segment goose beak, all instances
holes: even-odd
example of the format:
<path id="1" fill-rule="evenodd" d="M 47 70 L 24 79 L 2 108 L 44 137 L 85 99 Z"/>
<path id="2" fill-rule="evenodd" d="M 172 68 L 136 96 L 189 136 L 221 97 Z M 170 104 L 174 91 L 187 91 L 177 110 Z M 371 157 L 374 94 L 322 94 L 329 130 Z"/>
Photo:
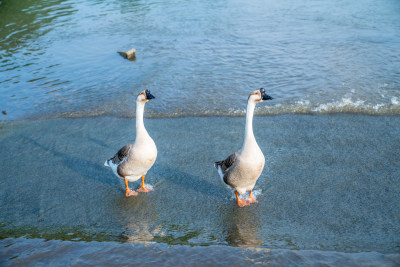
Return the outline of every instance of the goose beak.
<path id="1" fill-rule="evenodd" d="M 146 99 L 148 100 L 156 98 L 149 92 L 151 91 L 147 89 L 145 92 L 146 94 Z"/>
<path id="2" fill-rule="evenodd" d="M 262 100 L 271 100 L 274 99 L 270 96 L 264 93 L 262 96 Z"/>
<path id="3" fill-rule="evenodd" d="M 273 98 L 265 93 L 265 89 L 264 88 L 260 88 L 260 91 L 262 96 L 262 100 L 272 100 Z"/>

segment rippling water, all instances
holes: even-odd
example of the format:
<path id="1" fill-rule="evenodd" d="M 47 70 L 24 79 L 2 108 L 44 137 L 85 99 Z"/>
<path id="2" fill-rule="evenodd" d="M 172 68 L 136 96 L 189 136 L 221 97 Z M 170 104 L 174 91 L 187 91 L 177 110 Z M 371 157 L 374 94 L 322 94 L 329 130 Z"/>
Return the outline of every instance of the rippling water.
<path id="1" fill-rule="evenodd" d="M 153 192 L 130 198 L 125 197 L 123 187 L 111 171 L 102 164 L 125 143 L 134 138 L 135 125 L 132 119 L 107 116 L 73 119 L 65 118 L 0 123 L 0 267 L 4 261 L 12 266 L 70 264 L 104 265 L 105 261 L 117 264 L 154 263 L 163 262 L 163 266 L 191 265 L 250 266 L 268 263 L 273 266 L 399 266 L 400 262 L 400 126 L 400 116 L 369 116 L 349 114 L 317 115 L 291 115 L 257 116 L 254 120 L 255 134 L 266 159 L 266 166 L 255 188 L 258 203 L 244 209 L 236 206 L 234 194 L 223 185 L 212 163 L 234 151 L 241 145 L 245 118 L 213 117 L 146 119 L 146 126 L 157 145 L 159 153 L 155 164 L 146 177 L 146 181 L 155 187 Z M 139 187 L 137 182 L 131 184 L 132 189 Z"/>
<path id="2" fill-rule="evenodd" d="M 0 6 L 0 109 L 8 112 L 0 119 L 16 119 L 30 117 L 85 116 L 108 114 L 127 116 L 134 115 L 134 100 L 137 93 L 144 88 L 150 88 L 160 100 L 156 105 L 149 105 L 147 115 L 155 117 L 195 115 L 243 115 L 248 92 L 263 86 L 276 100 L 268 106 L 260 106 L 257 114 L 348 112 L 375 114 L 400 114 L 400 16 L 400 3 L 396 1 L 278 1 L 116 1 L 12 1 L 2 0 Z M 115 52 L 127 50 L 133 47 L 137 49 L 137 60 L 133 62 L 124 59 Z"/>
<path id="3" fill-rule="evenodd" d="M 146 262 L 160 262 L 175 266 L 181 262 L 230 265 L 274 264 L 399 266 L 399 227 L 400 127 L 400 4 L 398 0 L 283 1 L 261 0 L 239 1 L 152 1 L 0 0 L 0 112 L 0 121 L 0 130 L 0 265 L 52 264 L 61 258 L 67 264 L 95 264 L 112 258 L 124 265 L 137 254 L 145 255 Z M 247 97 L 250 92 L 263 86 L 275 100 L 257 106 L 256 113 L 262 115 L 291 113 L 291 115 L 254 117 L 255 135 L 267 159 L 265 169 L 256 186 L 259 204 L 239 210 L 231 192 L 225 191 L 212 164 L 240 147 L 243 135 L 244 119 L 219 116 L 244 116 Z M 146 124 L 159 149 L 157 161 L 149 173 L 149 183 L 154 184 L 155 192 L 132 199 L 125 198 L 116 178 L 101 164 L 120 147 L 134 138 L 134 122 L 128 118 L 135 116 L 134 104 L 137 93 L 148 87 L 157 99 L 146 106 Z M 124 60 L 117 52 L 137 48 L 136 61 Z M 91 117 L 72 119 L 29 120 L 50 117 Z M 355 113 L 308 116 L 298 114 Z M 42 239 L 59 239 L 46 242 Z"/>
<path id="4" fill-rule="evenodd" d="M 38 120 L 26 122 L 3 122 L 0 126 L 0 211 L 0 238 L 24 236 L 66 240 L 152 242 L 174 245 L 219 245 L 304 250 L 326 250 L 346 252 L 361 252 L 400 253 L 400 181 L 400 116 L 371 116 L 336 114 L 315 116 L 299 115 L 258 116 L 254 120 L 255 135 L 266 159 L 266 166 L 255 187 L 259 203 L 245 208 L 238 208 L 233 193 L 222 184 L 213 163 L 241 146 L 244 118 L 213 117 L 146 119 L 146 126 L 157 145 L 159 153 L 155 164 L 146 177 L 146 181 L 154 187 L 155 191 L 132 198 L 126 198 L 120 181 L 102 163 L 119 148 L 134 138 L 135 125 L 133 119 L 101 116 L 92 118 Z M 130 185 L 133 189 L 139 187 L 137 182 Z"/>

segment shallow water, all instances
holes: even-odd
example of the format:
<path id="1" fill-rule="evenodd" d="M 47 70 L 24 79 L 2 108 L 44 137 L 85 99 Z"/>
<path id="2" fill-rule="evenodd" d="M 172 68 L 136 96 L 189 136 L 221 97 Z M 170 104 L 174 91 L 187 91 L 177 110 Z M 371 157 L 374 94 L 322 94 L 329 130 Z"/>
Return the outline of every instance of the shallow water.
<path id="1" fill-rule="evenodd" d="M 128 141 L 134 139 L 134 120 L 109 117 L 70 119 L 56 119 L 2 124 L 0 161 L 3 165 L 0 195 L 0 205 L 2 209 L 1 232 L 3 237 L 31 236 L 29 237 L 67 240 L 153 242 L 174 245 L 225 245 L 275 249 L 324 250 L 347 252 L 362 252 L 399 253 L 399 227 L 400 127 L 400 117 L 348 115 L 282 115 L 278 116 L 256 117 L 254 121 L 255 134 L 267 160 L 266 167 L 255 188 L 259 203 L 238 209 L 232 192 L 226 189 L 213 166 L 213 162 L 240 148 L 245 118 L 217 117 L 194 117 L 145 120 L 149 133 L 153 136 L 159 151 L 157 162 L 147 175 L 147 181 L 156 191 L 129 198 L 125 198 L 122 184 L 103 163 Z M 138 187 L 138 183 L 132 183 L 132 187 Z"/>
<path id="2" fill-rule="evenodd" d="M 92 266 L 123 266 L 127 265 L 152 266 L 223 266 L 231 265 L 236 266 L 363 266 L 393 267 L 400 265 L 400 256 L 393 254 L 386 255 L 374 252 L 368 253 L 348 253 L 321 251 L 302 251 L 275 249 L 247 249 L 225 246 L 200 246 L 195 247 L 183 246 L 169 246 L 162 244 L 139 244 L 108 242 L 77 242 L 53 240 L 47 241 L 39 239 L 9 238 L 0 241 L 0 263 L 5 263 L 9 259 L 7 266 L 45 265 Z"/>
<path id="3" fill-rule="evenodd" d="M 272 103 L 258 107 L 258 114 L 351 112 L 371 114 L 400 114 L 400 57 L 398 51 L 400 40 L 400 4 L 397 0 L 379 1 L 366 0 L 360 1 L 237 1 L 132 1 L 124 0 L 106 1 L 48 1 L 44 3 L 30 0 L 12 1 L 2 0 L 0 7 L 0 108 L 9 112 L 0 119 L 83 116 L 111 114 L 133 116 L 135 94 L 148 87 L 160 100 L 157 105 L 148 105 L 147 115 L 154 117 L 220 115 L 228 116 L 243 115 L 248 93 L 263 86 L 276 100 Z M 116 52 L 120 50 L 125 51 L 133 47 L 137 49 L 137 60 L 133 62 L 123 59 Z"/>
<path id="4" fill-rule="evenodd" d="M 0 265 L 57 264 L 95 265 L 104 262 L 173 265 L 188 263 L 202 265 L 272 265 L 400 266 L 400 199 L 400 71 L 400 2 L 395 0 L 379 1 L 260 1 L 136 1 L 124 0 L 102 1 L 65 1 L 1 0 L 0 8 L 0 112 L 0 140 Z M 243 137 L 245 105 L 249 93 L 263 86 L 274 99 L 257 105 L 254 126 L 256 138 L 266 157 L 266 166 L 255 188 L 259 203 L 245 208 L 237 207 L 232 193 L 222 185 L 213 164 L 241 147 Z M 102 163 L 122 146 L 134 139 L 134 104 L 137 93 L 147 87 L 157 98 L 146 105 L 145 125 L 158 146 L 159 155 L 146 180 L 156 191 L 125 199 L 122 185 Z M 135 47 L 137 51 L 136 61 L 127 61 L 116 53 Z M 131 255 L 147 255 L 142 262 Z"/>

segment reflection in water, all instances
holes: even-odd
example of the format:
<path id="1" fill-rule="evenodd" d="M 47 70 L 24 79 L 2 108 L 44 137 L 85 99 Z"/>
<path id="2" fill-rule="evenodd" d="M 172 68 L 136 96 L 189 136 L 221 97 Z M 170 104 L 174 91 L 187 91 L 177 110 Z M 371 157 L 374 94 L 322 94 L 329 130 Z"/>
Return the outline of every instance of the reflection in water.
<path id="1" fill-rule="evenodd" d="M 38 1 L 26 0 L 24 1 L 0 1 L 0 17 L 2 18 L 0 21 L 0 39 L 2 43 L 2 51 L 0 51 L 0 55 L 4 53 L 11 56 L 13 53 L 18 52 L 23 48 L 31 45 L 30 41 L 34 41 L 52 31 L 55 27 L 55 20 L 58 23 L 67 23 L 67 19 L 63 20 L 62 17 L 69 16 L 78 11 L 72 7 L 71 3 L 59 0 L 47 1 Z M 32 50 L 31 46 L 29 50 L 24 52 L 24 56 L 28 56 Z M 43 42 L 39 49 L 43 49 L 42 44 L 46 46 L 46 42 Z"/>
<path id="2" fill-rule="evenodd" d="M 153 242 L 154 236 L 163 236 L 162 227 L 158 222 L 158 217 L 155 197 L 154 191 L 146 194 L 140 192 L 137 197 L 125 198 L 121 198 L 116 205 L 120 208 L 121 224 L 123 228 L 123 239 L 128 242 L 141 243 L 146 243 Z"/>
<path id="3" fill-rule="evenodd" d="M 259 218 L 254 207 L 240 208 L 233 206 L 231 211 L 227 211 L 224 224 L 225 225 L 226 237 L 226 242 L 230 245 L 240 247 L 254 248 L 262 245 L 262 239 L 258 235 L 258 231 L 260 231 L 261 226 Z"/>
<path id="4" fill-rule="evenodd" d="M 20 1 L 0 1 L 0 74 L 0 83 L 2 87 L 0 101 L 0 106 L 4 106 L 9 112 L 11 117 L 25 112 L 28 107 L 38 110 L 38 103 L 43 103 L 43 99 L 58 101 L 59 93 L 67 88 L 67 84 L 74 80 L 65 76 L 65 72 L 61 75 L 63 65 L 60 60 L 55 59 L 58 53 L 66 50 L 67 45 L 62 41 L 69 27 L 77 21 L 71 18 L 76 14 L 77 10 L 70 1 L 55 0 L 51 1 L 42 1 L 22 0 Z M 59 47 L 53 46 L 58 42 L 63 44 Z"/>

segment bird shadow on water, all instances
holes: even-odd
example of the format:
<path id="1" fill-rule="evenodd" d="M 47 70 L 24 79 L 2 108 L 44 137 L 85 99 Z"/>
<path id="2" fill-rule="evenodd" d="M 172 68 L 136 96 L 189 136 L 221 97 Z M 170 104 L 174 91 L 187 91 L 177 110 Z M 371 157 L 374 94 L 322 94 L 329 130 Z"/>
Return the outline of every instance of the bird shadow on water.
<path id="1" fill-rule="evenodd" d="M 157 176 L 165 178 L 168 182 L 185 189 L 186 192 L 193 191 L 200 193 L 200 194 L 214 197 L 217 196 L 222 199 L 221 192 L 220 187 L 200 177 L 175 168 L 173 168 L 163 165 L 157 165 L 157 162 L 154 167 L 154 172 Z"/>
<path id="2" fill-rule="evenodd" d="M 113 147 L 110 147 L 112 146 L 105 144 L 107 143 L 103 141 L 96 138 L 90 137 L 87 139 L 93 143 L 97 144 L 99 146 L 109 149 L 113 149 Z"/>
<path id="3" fill-rule="evenodd" d="M 63 164 L 63 166 L 67 168 L 80 176 L 80 177 L 98 182 L 109 185 L 114 185 L 119 183 L 116 179 L 111 179 L 109 174 L 104 170 L 104 166 L 101 164 L 94 163 L 88 160 L 83 157 L 76 157 L 64 152 L 57 151 L 47 146 L 42 144 L 35 140 L 26 136 L 21 137 L 27 142 L 35 146 L 57 158 L 60 159 Z M 85 151 L 84 155 L 87 156 L 87 152 Z M 59 168 L 57 165 L 55 168 Z M 53 163 L 56 165 L 56 162 Z M 96 153 L 95 151 L 92 153 Z"/>

